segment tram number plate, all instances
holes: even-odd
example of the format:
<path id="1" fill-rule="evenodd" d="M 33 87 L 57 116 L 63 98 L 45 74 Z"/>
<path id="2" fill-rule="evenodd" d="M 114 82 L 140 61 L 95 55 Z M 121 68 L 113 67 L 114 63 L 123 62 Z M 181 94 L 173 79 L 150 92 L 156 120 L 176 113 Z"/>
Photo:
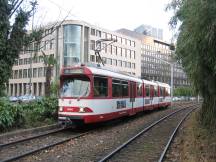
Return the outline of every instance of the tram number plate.
<path id="1" fill-rule="evenodd" d="M 122 100 L 124 101 L 118 101 L 116 102 L 117 106 L 117 110 L 118 109 L 126 108 L 126 100 Z"/>

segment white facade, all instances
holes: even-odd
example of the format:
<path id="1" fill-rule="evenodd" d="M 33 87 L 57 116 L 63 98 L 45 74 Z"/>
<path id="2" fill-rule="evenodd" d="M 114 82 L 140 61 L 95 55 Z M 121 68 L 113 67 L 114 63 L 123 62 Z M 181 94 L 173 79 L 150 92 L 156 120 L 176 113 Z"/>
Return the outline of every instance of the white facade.
<path id="1" fill-rule="evenodd" d="M 91 62 L 96 64 L 98 59 L 95 55 L 94 50 L 96 47 L 96 41 L 100 39 L 114 39 L 118 41 L 107 46 L 108 42 L 102 42 L 100 47 L 105 48 L 100 53 L 105 63 L 105 67 L 106 67 L 128 73 L 137 77 L 141 77 L 141 55 L 140 53 L 141 43 L 139 40 L 111 31 L 94 26 L 82 21 L 77 21 L 71 20 L 69 21 L 65 21 L 53 29 L 48 26 L 47 25 L 45 33 L 46 37 L 44 37 L 38 45 L 34 44 L 34 47 L 39 49 L 38 52 L 31 52 L 32 48 L 29 46 L 30 51 L 26 50 L 20 53 L 19 58 L 13 67 L 13 71 L 12 76 L 7 85 L 7 91 L 8 95 L 13 96 L 20 96 L 29 93 L 29 86 L 32 82 L 31 91 L 32 95 L 39 96 L 44 95 L 45 83 L 45 77 L 46 67 L 43 61 L 39 56 L 43 55 L 42 54 L 41 50 L 47 55 L 53 55 L 57 60 L 57 64 L 53 69 L 52 76 L 52 80 L 58 80 L 60 71 L 61 68 L 65 66 L 72 66 L 78 63 L 87 63 Z M 33 60 L 32 64 L 30 64 L 31 56 L 32 55 Z M 32 70 L 32 78 L 30 74 Z"/>

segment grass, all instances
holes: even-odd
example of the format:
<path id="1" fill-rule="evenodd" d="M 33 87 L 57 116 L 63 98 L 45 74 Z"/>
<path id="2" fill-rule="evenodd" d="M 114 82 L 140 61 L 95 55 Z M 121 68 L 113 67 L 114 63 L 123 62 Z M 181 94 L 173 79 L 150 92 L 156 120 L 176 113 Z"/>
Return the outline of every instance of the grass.
<path id="1" fill-rule="evenodd" d="M 215 162 L 216 160 L 216 131 L 210 130 L 212 131 L 207 131 L 207 130 L 201 127 L 197 119 L 199 119 L 197 117 L 198 113 L 193 113 L 189 120 L 185 123 L 185 128 L 182 133 L 180 139 L 181 137 L 181 144 L 180 149 L 181 147 L 180 153 L 180 157 L 181 161 L 188 162 Z"/>

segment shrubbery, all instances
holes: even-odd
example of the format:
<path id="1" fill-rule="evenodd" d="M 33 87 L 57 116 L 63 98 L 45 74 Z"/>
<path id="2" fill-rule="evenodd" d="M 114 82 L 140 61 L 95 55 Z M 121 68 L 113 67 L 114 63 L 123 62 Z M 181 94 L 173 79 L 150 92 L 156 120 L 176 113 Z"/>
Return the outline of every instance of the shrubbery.
<path id="1" fill-rule="evenodd" d="M 57 119 L 57 114 L 58 102 L 56 97 L 51 97 L 47 98 L 43 98 L 42 100 L 29 103 L 20 103 L 22 104 L 15 103 L 11 103 L 7 100 L 5 99 L 0 100 L 0 129 L 2 130 L 13 127 L 20 127 L 20 126 L 24 127 L 28 127 L 37 126 L 43 124 L 49 124 L 53 122 Z"/>
<path id="2" fill-rule="evenodd" d="M 23 115 L 23 111 L 22 106 L 18 105 L 15 105 L 11 103 L 7 100 L 5 99 L 1 99 L 0 102 L 0 130 L 5 129 L 11 127 L 15 125 L 18 126 L 23 123 L 24 119 Z"/>

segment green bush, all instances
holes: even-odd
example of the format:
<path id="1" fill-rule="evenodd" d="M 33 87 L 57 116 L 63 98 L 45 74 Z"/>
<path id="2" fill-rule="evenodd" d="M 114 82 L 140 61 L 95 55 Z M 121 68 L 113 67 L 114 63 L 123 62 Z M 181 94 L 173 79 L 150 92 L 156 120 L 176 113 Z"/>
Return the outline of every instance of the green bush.
<path id="1" fill-rule="evenodd" d="M 22 107 L 20 105 L 16 105 L 11 103 L 7 100 L 3 99 L 0 99 L 0 130 L 6 129 L 15 126 L 19 126 L 24 123 L 23 111 Z"/>
<path id="2" fill-rule="evenodd" d="M 22 106 L 24 111 L 25 117 L 25 123 L 27 127 L 37 126 L 43 124 L 48 124 L 52 123 L 57 119 L 58 101 L 56 97 L 50 97 L 48 98 L 43 98 L 42 100 L 29 103 L 23 104 Z"/>
<path id="3" fill-rule="evenodd" d="M 44 98 L 41 100 L 28 103 L 15 104 L 11 103 L 7 100 L 0 100 L 0 129 L 6 129 L 12 127 L 18 126 L 27 127 L 32 127 L 41 125 L 50 124 L 57 120 L 58 101 L 56 97 L 50 97 L 48 98 Z"/>

